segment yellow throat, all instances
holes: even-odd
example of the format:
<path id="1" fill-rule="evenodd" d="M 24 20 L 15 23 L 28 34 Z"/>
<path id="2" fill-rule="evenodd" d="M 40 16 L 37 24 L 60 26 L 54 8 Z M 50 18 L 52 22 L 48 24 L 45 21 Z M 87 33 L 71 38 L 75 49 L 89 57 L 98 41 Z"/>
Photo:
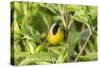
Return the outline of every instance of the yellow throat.
<path id="1" fill-rule="evenodd" d="M 61 29 L 62 28 L 58 27 L 56 33 L 54 34 L 50 33 L 54 31 L 51 29 L 50 28 L 50 32 L 48 34 L 47 38 L 50 43 L 54 45 L 55 45 L 59 42 L 64 38 L 64 34 Z M 56 27 L 56 24 L 55 25 Z M 54 28 L 54 27 L 53 26 L 53 28 Z"/>

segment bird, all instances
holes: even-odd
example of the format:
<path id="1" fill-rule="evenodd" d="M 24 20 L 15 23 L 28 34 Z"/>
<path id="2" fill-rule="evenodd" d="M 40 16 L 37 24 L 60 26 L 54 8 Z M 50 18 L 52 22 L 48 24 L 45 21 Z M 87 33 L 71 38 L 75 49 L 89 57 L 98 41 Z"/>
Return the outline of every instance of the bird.
<path id="1" fill-rule="evenodd" d="M 52 24 L 48 33 L 47 38 L 48 42 L 49 42 L 53 45 L 57 45 L 64 37 L 64 32 L 63 31 L 57 22 Z"/>

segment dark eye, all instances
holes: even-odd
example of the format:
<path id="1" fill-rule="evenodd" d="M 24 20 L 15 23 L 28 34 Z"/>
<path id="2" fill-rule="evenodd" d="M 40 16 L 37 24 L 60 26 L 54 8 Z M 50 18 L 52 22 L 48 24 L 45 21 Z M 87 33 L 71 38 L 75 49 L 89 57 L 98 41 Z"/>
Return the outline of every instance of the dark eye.
<path id="1" fill-rule="evenodd" d="M 53 35 L 55 35 L 57 33 L 59 26 L 59 24 L 56 24 L 52 30 Z"/>

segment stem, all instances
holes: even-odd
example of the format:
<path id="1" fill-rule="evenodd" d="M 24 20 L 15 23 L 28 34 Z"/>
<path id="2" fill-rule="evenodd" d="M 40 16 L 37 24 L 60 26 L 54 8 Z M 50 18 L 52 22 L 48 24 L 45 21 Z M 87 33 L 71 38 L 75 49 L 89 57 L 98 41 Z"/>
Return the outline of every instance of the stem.
<path id="1" fill-rule="evenodd" d="M 65 30 L 67 31 L 69 30 L 65 28 L 67 28 L 66 22 L 63 15 L 63 11 L 60 6 L 60 4 L 58 4 L 59 11 L 61 15 L 61 19 L 64 25 Z M 71 60 L 70 49 L 70 45 L 68 45 L 68 57 L 67 58 L 69 59 L 67 59 L 69 63 Z M 71 25 L 73 21 L 73 19 L 70 24 L 68 25 L 69 29 Z M 67 44 L 67 40 L 66 38 L 66 42 Z M 66 31 L 65 33 L 67 33 Z M 66 44 L 65 43 L 65 45 L 66 45 Z"/>
<path id="2" fill-rule="evenodd" d="M 82 48 L 76 58 L 74 62 L 76 62 L 83 51 L 86 46 L 89 39 L 92 34 L 90 33 L 85 42 Z"/>
<path id="3" fill-rule="evenodd" d="M 64 26 L 66 30 L 67 25 L 66 27 L 66 23 L 64 19 L 63 12 L 60 6 L 60 4 L 58 4 L 58 7 L 61 15 L 61 19 L 64 25 Z"/>
<path id="4" fill-rule="evenodd" d="M 68 62 L 71 62 L 71 54 L 70 45 L 68 43 Z"/>
<path id="5" fill-rule="evenodd" d="M 68 27 L 68 31 L 70 29 L 71 25 L 73 22 L 72 18 L 71 21 L 70 20 Z"/>

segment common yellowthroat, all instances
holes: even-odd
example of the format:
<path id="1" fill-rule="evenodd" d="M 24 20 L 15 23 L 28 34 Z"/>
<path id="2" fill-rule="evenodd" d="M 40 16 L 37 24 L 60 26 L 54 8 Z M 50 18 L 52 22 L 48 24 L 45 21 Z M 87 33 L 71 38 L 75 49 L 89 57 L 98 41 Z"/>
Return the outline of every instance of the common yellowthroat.
<path id="1" fill-rule="evenodd" d="M 47 38 L 47 39 L 51 44 L 55 45 L 59 42 L 64 38 L 64 33 L 61 29 L 61 28 L 58 23 L 55 23 L 51 25 Z"/>

